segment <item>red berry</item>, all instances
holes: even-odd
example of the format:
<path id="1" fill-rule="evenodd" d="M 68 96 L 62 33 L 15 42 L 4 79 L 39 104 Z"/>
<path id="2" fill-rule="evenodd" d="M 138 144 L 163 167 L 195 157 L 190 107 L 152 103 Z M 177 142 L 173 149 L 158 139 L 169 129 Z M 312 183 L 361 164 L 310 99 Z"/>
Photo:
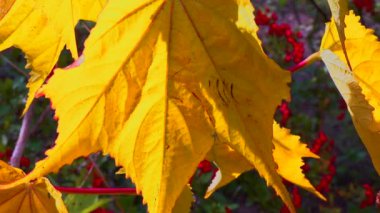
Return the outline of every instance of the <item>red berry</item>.
<path id="1" fill-rule="evenodd" d="M 232 213 L 232 210 L 230 208 L 226 207 L 225 208 L 225 213 Z"/>
<path id="2" fill-rule="evenodd" d="M 12 156 L 13 150 L 9 148 L 7 148 L 5 152 L 5 156 L 7 161 L 10 160 L 11 156 Z"/>
<path id="3" fill-rule="evenodd" d="M 20 162 L 20 166 L 25 168 L 29 168 L 30 164 L 30 162 L 29 158 L 25 157 L 21 157 Z"/>
<path id="4" fill-rule="evenodd" d="M 283 205 L 280 210 L 280 213 L 290 213 L 290 211 L 287 207 L 286 205 Z"/>
<path id="5" fill-rule="evenodd" d="M 213 166 L 212 166 L 211 162 L 207 161 L 208 160 L 203 160 L 203 161 L 199 163 L 198 167 L 201 171 L 203 173 L 207 173 L 211 171 L 212 171 Z"/>
<path id="6" fill-rule="evenodd" d="M 353 0 L 353 2 L 358 9 L 365 10 L 368 12 L 374 12 L 374 8 L 375 4 L 374 5 L 374 0 Z"/>
<path id="7" fill-rule="evenodd" d="M 96 188 L 102 187 L 106 186 L 105 185 L 102 178 L 94 172 L 93 174 L 92 185 L 92 186 Z"/>
<path id="8" fill-rule="evenodd" d="M 293 194 L 293 201 L 295 208 L 300 208 L 302 204 L 302 198 L 297 187 L 293 187 L 292 196 Z"/>
<path id="9" fill-rule="evenodd" d="M 362 185 L 364 189 L 365 197 L 361 203 L 360 206 L 360 208 L 363 208 L 374 205 L 375 203 L 375 194 L 372 188 L 369 184 L 364 184 Z"/>

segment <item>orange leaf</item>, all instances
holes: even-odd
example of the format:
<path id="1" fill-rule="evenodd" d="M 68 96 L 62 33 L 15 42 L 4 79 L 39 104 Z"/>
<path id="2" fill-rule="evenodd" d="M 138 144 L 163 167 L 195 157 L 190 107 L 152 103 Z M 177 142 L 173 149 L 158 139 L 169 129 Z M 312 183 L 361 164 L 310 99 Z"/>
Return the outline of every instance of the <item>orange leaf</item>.
<path id="1" fill-rule="evenodd" d="M 0 206 L 1 212 L 14 212 L 31 213 L 35 212 L 58 213 L 66 213 L 67 211 L 65 206 L 61 198 L 61 194 L 52 186 L 47 178 L 42 177 L 30 182 L 20 182 L 16 184 L 7 185 L 5 188 L 4 185 L 0 185 Z M 20 169 L 14 168 L 2 161 L 0 161 L 0 184 L 11 183 L 24 177 L 26 175 Z"/>

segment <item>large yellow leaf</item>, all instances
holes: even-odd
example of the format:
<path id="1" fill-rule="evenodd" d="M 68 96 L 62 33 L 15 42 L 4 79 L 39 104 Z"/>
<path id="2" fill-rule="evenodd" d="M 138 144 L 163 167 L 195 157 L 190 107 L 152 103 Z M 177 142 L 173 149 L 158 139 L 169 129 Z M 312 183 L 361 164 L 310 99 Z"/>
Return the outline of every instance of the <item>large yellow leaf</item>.
<path id="1" fill-rule="evenodd" d="M 29 182 L 20 183 L 10 188 L 2 189 L 0 185 L 0 212 L 14 212 L 31 213 L 35 212 L 48 213 L 66 213 L 67 211 L 61 198 L 61 194 L 52 186 L 47 178 L 42 177 Z M 20 169 L 14 168 L 2 161 L 0 161 L 0 184 L 4 184 L 12 182 L 20 179 L 25 176 L 24 172 Z"/>
<path id="2" fill-rule="evenodd" d="M 274 159 L 278 166 L 277 170 L 280 175 L 287 180 L 303 188 L 316 195 L 323 200 L 326 200 L 312 185 L 303 173 L 301 168 L 304 164 L 303 157 L 320 158 L 310 151 L 304 143 L 300 142 L 300 137 L 291 134 L 289 130 L 285 128 L 281 128 L 275 121 L 273 124 L 273 143 L 275 148 L 273 154 Z M 239 176 L 242 173 L 252 169 L 252 167 L 246 159 L 228 146 L 227 144 L 216 143 L 213 147 L 209 154 L 209 159 L 215 162 L 220 170 L 221 174 L 220 180 L 217 184 L 213 182 L 213 186 L 209 188 L 207 195 L 208 196 L 217 189 L 223 186 Z"/>
<path id="3" fill-rule="evenodd" d="M 61 51 L 65 45 L 71 52 L 74 58 L 78 58 L 74 29 L 79 19 L 83 19 L 95 21 L 106 0 L 78 0 L 74 1 L 68 0 L 51 1 L 41 0 L 0 0 L 0 51 L 4 50 L 12 46 L 22 49 L 26 56 L 28 62 L 27 67 L 31 69 L 30 78 L 28 84 L 29 92 L 25 110 L 29 107 L 37 91 L 42 85 L 57 61 Z"/>
<path id="4" fill-rule="evenodd" d="M 114 157 L 117 164 L 123 166 L 136 185 L 137 190 L 141 191 L 150 212 L 171 212 L 175 202 L 200 162 L 217 140 L 225 143 L 242 156 L 259 172 L 276 191 L 290 208 L 294 209 L 290 198 L 277 173 L 272 154 L 272 122 L 275 109 L 282 99 L 288 99 L 290 75 L 287 71 L 281 69 L 263 53 L 255 34 L 257 28 L 253 23 L 252 7 L 249 0 L 213 0 L 205 1 L 183 0 L 114 0 L 109 3 L 99 17 L 97 24 L 89 36 L 84 53 L 84 62 L 80 66 L 66 70 L 57 70 L 44 89 L 46 96 L 50 98 L 59 118 L 58 130 L 59 134 L 54 147 L 46 153 L 47 158 L 38 163 L 26 179 L 33 179 L 58 169 L 78 157 L 100 150 Z"/>
<path id="5" fill-rule="evenodd" d="M 352 67 L 352 71 L 345 61 L 344 53 L 341 47 L 338 34 L 336 30 L 334 21 L 327 25 L 325 34 L 322 41 L 321 48 L 321 57 L 326 65 L 335 84 L 345 100 L 357 131 L 368 151 L 371 157 L 376 170 L 380 175 L 380 151 L 379 147 L 380 133 L 380 69 L 379 71 L 380 63 L 379 59 L 380 55 L 380 44 L 374 35 L 372 30 L 366 28 L 360 24 L 359 18 L 351 12 L 345 19 L 346 26 L 345 30 L 346 38 L 345 43 L 348 57 Z"/>

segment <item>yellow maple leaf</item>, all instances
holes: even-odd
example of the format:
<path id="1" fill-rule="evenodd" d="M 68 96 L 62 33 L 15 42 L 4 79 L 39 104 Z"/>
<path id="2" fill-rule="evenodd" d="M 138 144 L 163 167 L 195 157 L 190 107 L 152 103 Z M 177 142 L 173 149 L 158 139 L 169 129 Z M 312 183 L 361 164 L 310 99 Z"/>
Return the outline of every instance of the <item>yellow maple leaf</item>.
<path id="1" fill-rule="evenodd" d="M 58 213 L 67 213 L 67 210 L 61 198 L 61 194 L 52 186 L 47 178 L 42 177 L 30 182 L 22 182 L 16 185 L 9 187 L 4 188 L 0 185 L 0 206 L 1 212 L 14 212 L 31 213 L 35 212 Z M 0 161 L 0 184 L 4 184 L 10 183 L 23 178 L 25 175 L 23 171 L 19 169 L 13 167 L 9 165 L 2 161 Z"/>
<path id="2" fill-rule="evenodd" d="M 347 65 L 335 26 L 334 20 L 326 26 L 326 31 L 321 44 L 321 57 L 326 65 L 335 84 L 346 102 L 354 124 L 358 133 L 369 153 L 376 170 L 380 175 L 380 151 L 379 147 L 380 131 L 380 71 L 379 69 L 380 63 L 378 59 L 380 55 L 380 44 L 377 40 L 377 37 L 373 35 L 373 30 L 367 29 L 359 22 L 360 18 L 351 11 L 345 20 L 346 26 L 345 31 L 346 37 L 345 44 L 347 51 L 348 58 L 351 64 L 352 70 Z"/>
<path id="3" fill-rule="evenodd" d="M 25 53 L 28 63 L 26 67 L 31 69 L 29 81 L 27 85 L 29 92 L 24 112 L 28 109 L 37 91 L 42 85 L 56 63 L 64 46 L 71 51 L 74 58 L 78 58 L 74 28 L 79 19 L 83 19 L 95 21 L 106 0 L 78 0 L 74 1 L 68 0 L 55 1 L 35 0 L 0 0 L 0 51 L 4 50 L 12 46 L 19 48 Z"/>
<path id="4" fill-rule="evenodd" d="M 278 166 L 277 171 L 282 177 L 296 185 L 301 187 L 317 196 L 323 200 L 327 199 L 317 191 L 307 179 L 303 173 L 301 168 L 304 164 L 302 158 L 306 157 L 315 158 L 320 158 L 309 150 L 304 143 L 300 142 L 299 136 L 292 135 L 288 129 L 282 128 L 275 122 L 273 124 L 273 143 L 275 148 L 273 152 L 274 161 L 276 162 Z M 244 172 L 252 169 L 252 167 L 244 157 L 229 147 L 227 144 L 217 143 L 213 147 L 208 156 L 210 161 L 214 161 L 220 170 L 221 176 L 210 186 L 206 196 L 210 196 L 212 192 L 223 186 L 239 176 Z"/>
<path id="5" fill-rule="evenodd" d="M 183 0 L 115 0 L 108 3 L 85 44 L 84 61 L 80 66 L 65 70 L 56 70 L 54 75 L 43 90 L 46 95 L 50 99 L 59 119 L 58 129 L 59 135 L 53 148 L 47 151 L 47 158 L 37 163 L 36 167 L 25 179 L 32 179 L 57 170 L 63 165 L 71 162 L 76 158 L 100 150 L 114 157 L 117 165 L 122 165 L 135 184 L 138 191 L 141 191 L 150 212 L 171 212 L 175 202 L 200 162 L 216 141 L 228 144 L 231 148 L 244 157 L 274 188 L 290 209 L 294 210 L 290 197 L 277 172 L 272 153 L 272 125 L 273 115 L 277 105 L 289 96 L 289 88 L 290 74 L 271 61 L 263 52 L 255 34 L 257 28 L 253 23 L 253 8 L 249 0 L 215 0 L 205 1 Z"/>

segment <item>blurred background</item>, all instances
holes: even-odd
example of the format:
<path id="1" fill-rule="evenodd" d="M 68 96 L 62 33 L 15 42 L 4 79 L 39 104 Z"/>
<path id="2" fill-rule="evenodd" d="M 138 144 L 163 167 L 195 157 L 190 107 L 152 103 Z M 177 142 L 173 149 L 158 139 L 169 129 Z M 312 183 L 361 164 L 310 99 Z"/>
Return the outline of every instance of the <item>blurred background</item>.
<path id="1" fill-rule="evenodd" d="M 322 157 L 318 160 L 305 158 L 305 165 L 302 169 L 313 184 L 329 201 L 324 202 L 308 192 L 285 181 L 298 212 L 377 212 L 375 201 L 376 194 L 380 189 L 380 179 L 373 167 L 368 155 L 353 126 L 345 104 L 321 61 L 292 74 L 291 88 L 292 98 L 290 102 L 283 102 L 279 107 L 275 117 L 284 126 L 290 129 L 293 134 L 299 135 L 312 151 Z M 263 48 L 268 55 L 285 69 L 290 68 L 318 50 L 325 25 L 331 15 L 326 0 L 251 0 L 255 7 L 255 20 L 260 28 L 258 33 L 263 43 Z M 191 181 L 196 200 L 192 208 L 193 212 L 239 213 L 266 212 L 287 212 L 281 201 L 259 176 L 255 171 L 246 172 L 237 179 L 219 190 L 207 199 L 203 198 L 207 188 L 217 169 L 212 163 L 203 160 Z M 19 133 L 22 120 L 20 116 L 25 103 L 27 78 L 29 70 L 25 70 L 25 60 L 23 54 L 14 48 L 0 53 L 0 159 L 5 161 L 9 160 Z M 115 175 L 116 168 L 112 159 L 98 153 L 85 158 L 78 159 L 71 166 L 65 166 L 59 173 L 48 176 L 53 184 L 61 186 L 94 187 L 133 187 L 133 184 L 122 175 Z M 53 118 L 54 113 L 50 108 L 48 100 L 42 98 L 34 100 L 29 127 L 30 134 L 24 154 L 21 160 L 21 168 L 26 172 L 30 171 L 38 160 L 44 157 L 45 150 L 52 146 L 56 136 L 56 122 Z M 64 199 L 71 212 L 147 212 L 140 196 L 65 195 Z M 380 0 L 352 0 L 349 7 L 362 17 L 362 23 L 375 30 L 377 37 L 380 31 Z M 78 46 L 82 50 L 84 41 L 94 23 L 82 22 L 77 25 Z M 63 51 L 57 66 L 63 67 L 73 62 L 69 51 Z"/>

